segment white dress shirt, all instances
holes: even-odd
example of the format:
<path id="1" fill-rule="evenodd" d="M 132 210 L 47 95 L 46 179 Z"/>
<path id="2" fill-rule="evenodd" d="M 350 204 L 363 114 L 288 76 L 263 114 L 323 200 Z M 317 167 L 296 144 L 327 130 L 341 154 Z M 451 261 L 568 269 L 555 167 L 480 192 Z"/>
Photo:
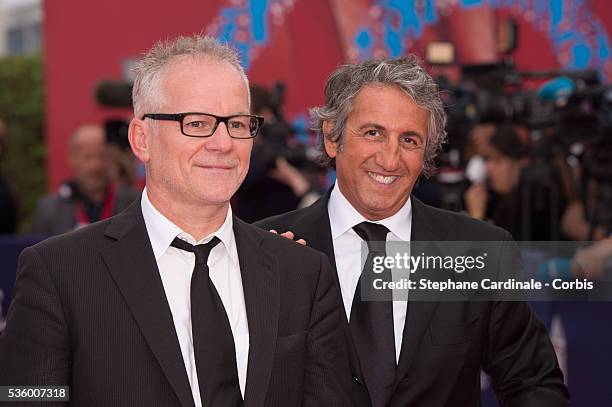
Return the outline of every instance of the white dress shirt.
<path id="1" fill-rule="evenodd" d="M 192 337 L 192 323 L 190 293 L 191 276 L 195 265 L 195 254 L 169 246 L 176 236 L 193 245 L 205 243 L 211 240 L 214 235 L 222 241 L 212 249 L 208 261 L 210 277 L 221 299 L 228 316 L 235 345 L 237 367 L 240 389 L 244 400 L 249 346 L 249 335 L 246 310 L 240 269 L 234 233 L 231 206 L 228 210 L 225 221 L 218 230 L 198 242 L 190 235 L 183 231 L 158 211 L 149 201 L 146 189 L 142 193 L 141 206 L 147 230 L 172 315 L 183 359 L 196 407 L 201 407 L 201 402 Z"/>
<path id="2" fill-rule="evenodd" d="M 354 295 L 361 272 L 361 254 L 362 240 L 352 228 L 361 222 L 369 221 L 353 207 L 341 192 L 336 182 L 329 199 L 328 208 L 336 265 L 346 314 L 349 319 Z M 402 241 L 409 242 L 411 234 L 411 202 L 410 197 L 404 206 L 391 217 L 375 222 L 383 225 L 390 230 L 385 241 Z M 394 336 L 395 340 L 396 362 L 399 362 L 402 340 L 407 308 L 407 303 L 405 299 L 400 301 L 393 301 Z"/>

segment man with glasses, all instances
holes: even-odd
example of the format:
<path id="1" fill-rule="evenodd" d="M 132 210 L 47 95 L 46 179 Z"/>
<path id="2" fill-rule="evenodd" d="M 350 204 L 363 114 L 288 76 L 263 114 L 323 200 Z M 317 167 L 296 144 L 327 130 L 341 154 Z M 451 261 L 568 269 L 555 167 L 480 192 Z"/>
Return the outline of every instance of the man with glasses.
<path id="1" fill-rule="evenodd" d="M 232 216 L 229 202 L 247 173 L 252 143 L 264 119 L 249 114 L 248 81 L 234 51 L 210 38 L 195 36 L 157 43 L 139 63 L 133 93 L 135 117 L 129 125 L 129 140 L 134 154 L 145 163 L 147 183 L 142 199 L 115 217 L 28 248 L 21 255 L 15 298 L 9 312 L 7 328 L 0 341 L 0 385 L 69 385 L 71 406 L 349 406 L 351 376 L 342 334 L 339 297 L 328 260 L 320 253 L 247 224 Z"/>

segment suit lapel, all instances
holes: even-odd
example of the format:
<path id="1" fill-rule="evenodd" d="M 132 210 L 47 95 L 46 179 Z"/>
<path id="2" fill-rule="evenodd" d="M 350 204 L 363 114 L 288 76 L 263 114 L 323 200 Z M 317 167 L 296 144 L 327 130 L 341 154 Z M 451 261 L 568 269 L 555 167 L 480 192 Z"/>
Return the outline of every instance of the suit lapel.
<path id="1" fill-rule="evenodd" d="M 141 331 L 183 407 L 193 407 L 194 403 L 171 313 L 146 229 L 140 206 L 139 199 L 127 209 L 115 217 L 104 235 L 115 241 L 100 251 L 113 279 L 119 288 Z"/>
<path id="2" fill-rule="evenodd" d="M 409 297 L 400 355 L 396 377 L 395 386 L 405 377 L 414 358 L 417 348 L 423 337 L 438 304 L 438 302 L 411 301 Z M 448 225 L 443 219 L 439 219 L 435 213 L 431 213 L 429 208 L 412 195 L 411 199 L 412 205 L 412 216 L 411 241 L 442 241 L 447 233 Z"/>
<path id="3" fill-rule="evenodd" d="M 327 254 L 334 269 L 336 281 L 339 285 L 334 250 L 328 211 L 328 203 L 331 192 L 331 188 L 324 196 L 309 207 L 304 209 L 303 215 L 295 222 L 293 231 L 296 235 L 296 238 L 303 238 L 309 247 Z"/>
<path id="4" fill-rule="evenodd" d="M 328 256 L 334 271 L 333 275 L 338 288 L 339 297 L 339 301 L 341 305 L 346 339 L 348 343 L 349 353 L 352 370 L 363 383 L 364 380 L 358 357 L 351 333 L 348 324 L 348 317 L 346 314 L 343 301 L 341 294 L 341 288 L 336 264 L 328 210 L 328 204 L 333 186 L 322 198 L 307 208 L 303 209 L 303 214 L 295 222 L 292 229 L 297 238 L 303 238 L 308 246 L 324 253 Z"/>
<path id="5" fill-rule="evenodd" d="M 278 267 L 274 258 L 262 245 L 261 239 L 256 230 L 250 233 L 249 228 L 255 228 L 234 217 L 234 229 L 242 279 L 248 321 L 249 335 L 249 352 L 244 407 L 263 407 L 273 365 L 278 326 L 280 300 Z"/>

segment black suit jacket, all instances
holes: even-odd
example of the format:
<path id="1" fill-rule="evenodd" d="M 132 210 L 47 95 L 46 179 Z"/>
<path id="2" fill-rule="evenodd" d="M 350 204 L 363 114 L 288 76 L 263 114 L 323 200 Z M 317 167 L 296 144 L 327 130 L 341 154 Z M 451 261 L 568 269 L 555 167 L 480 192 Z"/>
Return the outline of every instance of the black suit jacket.
<path id="1" fill-rule="evenodd" d="M 67 234 L 49 239 L 22 252 L 13 300 L 7 317 L 7 328 L 0 338 L 0 385 L 69 385 L 72 406 L 174 406 L 189 407 L 194 405 L 171 314 L 140 209 L 139 201 L 118 216 Z M 349 406 L 350 370 L 340 322 L 342 313 L 338 299 L 339 295 L 328 260 L 320 253 L 245 223 L 234 217 L 234 229 L 243 283 L 250 338 L 244 407 L 283 406 Z"/>
<path id="2" fill-rule="evenodd" d="M 388 405 L 393 407 L 420 406 L 480 406 L 480 368 L 490 374 L 499 400 L 504 406 L 541 407 L 567 406 L 569 398 L 556 357 L 545 328 L 525 302 L 425 302 L 409 301 L 395 385 Z M 412 221 L 411 240 L 416 241 L 508 241 L 509 245 L 514 245 L 509 234 L 501 229 L 462 215 L 427 206 L 412 196 Z M 327 254 L 333 260 L 334 252 L 327 206 L 330 193 L 309 207 L 257 222 L 261 228 L 295 232 L 296 237 L 305 239 L 308 245 Z M 349 331 L 346 313 L 343 322 L 351 358 L 351 367 L 357 383 L 363 383 L 363 377 Z M 367 406 L 367 391 L 360 385 L 360 397 Z"/>

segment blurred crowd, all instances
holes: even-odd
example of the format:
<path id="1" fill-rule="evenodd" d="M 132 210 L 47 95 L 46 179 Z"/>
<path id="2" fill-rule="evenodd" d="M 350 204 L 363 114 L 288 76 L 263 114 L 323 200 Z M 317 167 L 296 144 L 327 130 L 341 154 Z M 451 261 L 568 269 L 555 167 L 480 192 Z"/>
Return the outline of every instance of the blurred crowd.
<path id="1" fill-rule="evenodd" d="M 552 134 L 510 122 L 488 122 L 473 125 L 459 154 L 462 158 L 454 167 L 441 163 L 438 174 L 428 179 L 422 179 L 415 191 L 419 198 L 431 205 L 464 212 L 475 218 L 492 223 L 509 231 L 519 241 L 600 240 L 609 237 L 611 223 L 609 207 L 610 182 L 589 172 L 594 147 L 587 143 L 574 145 L 566 151 L 555 147 Z M 283 86 L 268 88 L 252 85 L 252 113 L 265 117 L 265 124 L 255 141 L 248 176 L 232 202 L 236 214 L 248 223 L 309 205 L 321 196 L 333 182 L 333 176 L 318 164 L 316 139 L 305 137 L 284 117 L 282 109 Z M 69 138 L 67 149 L 72 176 L 61 184 L 57 190 L 39 198 L 29 232 L 42 236 L 56 235 L 111 216 L 124 209 L 139 196 L 143 184 L 138 176 L 140 164 L 135 160 L 125 140 L 117 142 L 117 136 L 109 133 L 109 126 L 83 123 Z M 19 197 L 0 173 L 0 234 L 14 234 L 17 230 Z M 0 120 L 0 160 L 7 144 L 7 125 Z"/>

